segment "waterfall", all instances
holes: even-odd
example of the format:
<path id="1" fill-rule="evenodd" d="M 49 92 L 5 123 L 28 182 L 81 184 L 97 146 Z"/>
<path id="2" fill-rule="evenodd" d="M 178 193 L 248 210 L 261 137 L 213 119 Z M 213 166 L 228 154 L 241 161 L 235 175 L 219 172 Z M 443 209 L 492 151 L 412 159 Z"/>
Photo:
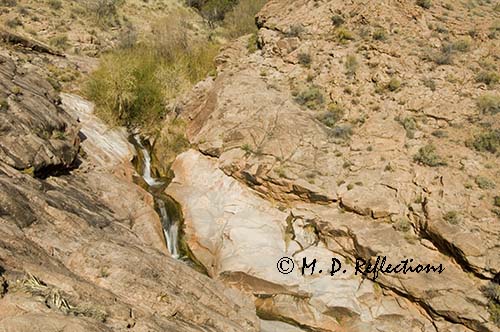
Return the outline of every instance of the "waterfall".
<path id="1" fill-rule="evenodd" d="M 137 147 L 142 156 L 143 163 L 142 176 L 149 187 L 149 192 L 154 196 L 155 204 L 159 212 L 166 242 L 168 250 L 172 256 L 177 259 L 180 257 L 178 250 L 178 244 L 179 220 L 172 220 L 169 215 L 165 202 L 161 197 L 152 190 L 155 187 L 161 186 L 165 183 L 153 177 L 151 170 L 151 157 L 149 152 L 142 143 L 139 135 L 134 135 L 133 137 Z"/>

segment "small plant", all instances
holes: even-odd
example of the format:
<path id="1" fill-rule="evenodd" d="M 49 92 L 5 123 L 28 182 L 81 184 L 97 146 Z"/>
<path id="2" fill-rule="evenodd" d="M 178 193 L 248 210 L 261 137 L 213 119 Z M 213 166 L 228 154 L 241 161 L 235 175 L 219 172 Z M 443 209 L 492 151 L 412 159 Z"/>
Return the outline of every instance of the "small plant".
<path id="1" fill-rule="evenodd" d="M 301 24 L 297 24 L 290 26 L 290 27 L 289 31 L 284 34 L 288 37 L 301 37 L 299 36 L 303 33 L 304 29 Z"/>
<path id="2" fill-rule="evenodd" d="M 326 126 L 330 128 L 333 128 L 338 121 L 341 120 L 344 115 L 344 111 L 343 108 L 335 104 L 331 104 L 328 108 L 328 111 L 326 111 L 318 115 L 317 119 L 321 122 Z"/>
<path id="3" fill-rule="evenodd" d="M 331 129 L 330 133 L 333 137 L 344 140 L 349 139 L 353 132 L 352 129 L 353 128 L 349 125 L 343 125 L 341 126 L 336 126 Z"/>
<path id="4" fill-rule="evenodd" d="M 480 189 L 486 189 L 484 190 L 491 189 L 495 189 L 496 186 L 494 182 L 493 182 L 487 178 L 482 176 L 478 176 L 475 180 L 476 183 Z"/>
<path id="5" fill-rule="evenodd" d="M 346 71 L 346 75 L 350 76 L 354 76 L 359 66 L 358 60 L 357 60 L 356 56 L 351 54 L 346 57 L 345 66 Z"/>
<path id="6" fill-rule="evenodd" d="M 476 104 L 479 110 L 484 114 L 490 114 L 494 115 L 500 112 L 500 95 L 488 94 L 486 94 L 481 96 L 476 100 Z"/>
<path id="7" fill-rule="evenodd" d="M 62 4 L 61 0 L 49 0 L 48 3 L 51 8 L 55 10 L 58 10 L 62 8 Z"/>
<path id="8" fill-rule="evenodd" d="M 49 43 L 54 46 L 60 49 L 65 49 L 69 46 L 68 41 L 68 37 L 65 35 L 57 35 L 59 36 L 55 36 L 49 39 Z"/>
<path id="9" fill-rule="evenodd" d="M 253 53 L 257 51 L 258 47 L 258 38 L 257 33 L 254 33 L 249 37 L 247 45 L 247 49 L 249 53 Z"/>
<path id="10" fill-rule="evenodd" d="M 295 100 L 298 104 L 303 105 L 310 109 L 316 109 L 321 105 L 324 103 L 324 99 L 323 95 L 318 87 L 314 86 L 311 86 L 311 87 L 299 93 L 295 98 Z"/>
<path id="11" fill-rule="evenodd" d="M 401 219 L 393 225 L 393 228 L 398 231 L 403 232 L 405 233 L 410 231 L 412 227 L 411 228 L 411 223 L 406 219 Z"/>
<path id="12" fill-rule="evenodd" d="M 416 120 L 412 117 L 406 117 L 402 119 L 400 118 L 397 119 L 399 123 L 403 126 L 406 131 L 406 136 L 411 139 L 414 138 L 414 134 L 416 129 L 417 129 L 417 124 Z"/>
<path id="13" fill-rule="evenodd" d="M 436 130 L 431 133 L 431 134 L 436 137 L 441 138 L 447 137 L 448 135 L 446 131 L 442 130 Z"/>
<path id="14" fill-rule="evenodd" d="M 17 17 L 10 19 L 5 22 L 6 26 L 10 28 L 15 28 L 23 25 L 22 21 Z"/>
<path id="15" fill-rule="evenodd" d="M 430 0 L 417 0 L 416 3 L 419 6 L 425 9 L 429 9 L 432 5 L 432 1 Z"/>
<path id="16" fill-rule="evenodd" d="M 392 92 L 394 92 L 400 89 L 401 85 L 401 83 L 397 78 L 393 77 L 388 83 L 387 85 L 387 89 Z"/>
<path id="17" fill-rule="evenodd" d="M 0 6 L 7 7 L 13 7 L 17 6 L 17 0 L 0 0 Z"/>
<path id="18" fill-rule="evenodd" d="M 438 155 L 437 155 L 435 146 L 431 145 L 433 144 L 429 144 L 419 149 L 418 153 L 414 156 L 413 160 L 418 163 L 424 165 L 432 167 L 442 166 L 446 166 L 448 164 Z"/>
<path id="19" fill-rule="evenodd" d="M 9 110 L 9 104 L 7 100 L 8 99 L 1 98 L 0 101 L 0 111 L 5 111 Z"/>
<path id="20" fill-rule="evenodd" d="M 342 16 L 338 15 L 333 15 L 331 18 L 332 23 L 335 27 L 339 27 L 345 23 L 345 21 Z"/>
<path id="21" fill-rule="evenodd" d="M 490 130 L 484 133 L 477 136 L 471 141 L 467 142 L 467 146 L 472 147 L 478 151 L 482 151 L 482 152 L 486 151 L 494 154 L 500 151 L 500 128 L 495 130 Z"/>
<path id="22" fill-rule="evenodd" d="M 500 75 L 497 73 L 493 71 L 482 71 L 476 75 L 476 82 L 481 83 L 483 83 L 491 87 L 499 83 L 500 79 Z"/>
<path id="23" fill-rule="evenodd" d="M 355 39 L 355 37 L 353 33 L 348 30 L 344 28 L 338 28 L 336 31 L 336 37 L 338 41 L 342 43 L 346 43 Z"/>
<path id="24" fill-rule="evenodd" d="M 500 207 L 500 196 L 495 196 L 493 202 L 494 206 L 499 207 Z"/>
<path id="25" fill-rule="evenodd" d="M 491 321 L 498 326 L 500 326 L 500 284 L 490 281 L 487 285 L 482 287 L 481 290 L 485 296 L 489 300 L 488 307 Z"/>
<path id="26" fill-rule="evenodd" d="M 376 29 L 373 34 L 373 38 L 374 40 L 383 41 L 387 39 L 387 34 L 385 30 L 381 28 L 377 29 Z"/>
<path id="27" fill-rule="evenodd" d="M 299 53 L 298 56 L 298 60 L 300 64 L 306 67 L 309 67 L 312 62 L 312 58 L 310 54 L 308 53 Z"/>
<path id="28" fill-rule="evenodd" d="M 250 144 L 246 143 L 242 145 L 241 148 L 244 151 L 248 154 L 252 153 L 253 151 L 253 150 Z"/>
<path id="29" fill-rule="evenodd" d="M 443 219 L 449 223 L 453 225 L 457 225 L 459 222 L 459 214 L 455 211 L 449 211 L 443 215 Z"/>
<path id="30" fill-rule="evenodd" d="M 435 91 L 436 89 L 436 84 L 434 80 L 430 78 L 426 78 L 422 80 L 422 83 L 432 91 Z"/>

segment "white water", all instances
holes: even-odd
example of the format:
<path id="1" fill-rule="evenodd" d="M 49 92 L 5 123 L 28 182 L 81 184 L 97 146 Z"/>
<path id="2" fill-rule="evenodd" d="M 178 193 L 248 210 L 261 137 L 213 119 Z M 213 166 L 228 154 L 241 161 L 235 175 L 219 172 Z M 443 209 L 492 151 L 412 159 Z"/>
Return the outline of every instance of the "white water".
<path id="1" fill-rule="evenodd" d="M 178 232 L 179 230 L 178 221 L 172 222 L 167 210 L 165 202 L 161 199 L 157 197 L 152 193 L 159 210 L 165 238 L 168 250 L 172 256 L 177 259 L 180 257 L 178 250 Z M 134 138 L 138 146 L 144 162 L 142 176 L 146 183 L 151 187 L 158 186 L 164 184 L 163 182 L 151 176 L 151 158 L 148 150 L 144 146 L 141 141 L 139 135 L 135 135 Z"/>
<path id="2" fill-rule="evenodd" d="M 154 186 L 164 184 L 160 181 L 158 181 L 152 177 L 151 172 L 151 159 L 150 155 L 148 151 L 143 145 L 140 139 L 139 135 L 135 135 L 134 138 L 138 145 L 143 156 L 144 165 L 143 166 L 143 173 L 142 175 L 144 179 L 149 186 Z"/>

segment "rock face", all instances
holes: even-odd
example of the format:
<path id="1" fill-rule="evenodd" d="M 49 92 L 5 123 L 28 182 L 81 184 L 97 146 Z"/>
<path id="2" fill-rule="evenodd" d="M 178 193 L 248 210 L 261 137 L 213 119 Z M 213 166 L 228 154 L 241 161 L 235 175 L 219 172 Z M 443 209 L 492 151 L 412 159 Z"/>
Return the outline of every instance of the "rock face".
<path id="1" fill-rule="evenodd" d="M 477 6 L 481 24 L 463 5 L 420 7 L 413 1 L 269 1 L 257 18 L 260 51 L 249 54 L 245 37 L 221 51 L 217 79 L 199 84 L 185 103 L 183 117 L 188 123 L 188 135 L 198 150 L 181 154 L 172 167 L 176 177 L 166 192 L 182 204 L 185 220 L 185 241 L 195 258 L 204 265 L 210 275 L 253 295 L 261 317 L 290 322 L 318 331 L 356 330 L 413 331 L 498 331 L 492 306 L 481 290 L 487 285 L 499 283 L 500 259 L 498 216 L 499 157 L 493 149 L 480 148 L 483 133 L 498 131 L 500 113 L 481 108 L 483 94 L 498 96 L 497 84 L 486 86 L 475 74 L 500 65 L 495 55 L 500 49 L 489 28 L 496 24 L 490 3 Z M 340 277 L 303 276 L 297 270 L 285 276 L 279 274 L 275 267 L 280 255 L 293 257 L 296 266 L 302 266 L 304 256 L 330 262 L 335 255 L 352 271 L 355 260 L 385 256 L 392 265 L 406 258 L 445 268 L 441 274 L 382 274 L 374 281 L 347 273 Z"/>
<path id="2" fill-rule="evenodd" d="M 229 289 L 201 274 L 194 274 L 191 268 L 171 258 L 166 249 L 160 221 L 154 210 L 152 196 L 132 182 L 133 168 L 130 162 L 133 152 L 124 133 L 119 130 L 109 130 L 92 115 L 92 105 L 76 96 L 65 94 L 60 102 L 51 86 L 28 68 L 3 56 L 0 65 L 3 103 L 0 113 L 0 301 L 0 331 L 122 331 L 260 331 L 260 325 L 253 304 L 235 290 Z"/>

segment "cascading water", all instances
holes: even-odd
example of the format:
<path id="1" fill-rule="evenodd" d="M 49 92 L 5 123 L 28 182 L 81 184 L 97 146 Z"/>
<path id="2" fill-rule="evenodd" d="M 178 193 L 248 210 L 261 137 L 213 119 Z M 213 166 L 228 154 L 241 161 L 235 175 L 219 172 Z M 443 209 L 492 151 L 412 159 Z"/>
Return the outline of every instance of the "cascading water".
<path id="1" fill-rule="evenodd" d="M 162 189 L 166 183 L 152 176 L 151 167 L 151 157 L 149 152 L 142 143 L 139 135 L 134 135 L 133 137 L 136 146 L 141 154 L 143 162 L 142 174 L 141 174 L 144 180 L 148 185 L 149 192 L 153 195 L 158 212 L 159 212 L 164 232 L 165 240 L 169 251 L 172 256 L 177 259 L 180 257 L 178 249 L 179 220 L 172 220 L 168 212 L 167 206 L 164 199 L 160 197 Z"/>

